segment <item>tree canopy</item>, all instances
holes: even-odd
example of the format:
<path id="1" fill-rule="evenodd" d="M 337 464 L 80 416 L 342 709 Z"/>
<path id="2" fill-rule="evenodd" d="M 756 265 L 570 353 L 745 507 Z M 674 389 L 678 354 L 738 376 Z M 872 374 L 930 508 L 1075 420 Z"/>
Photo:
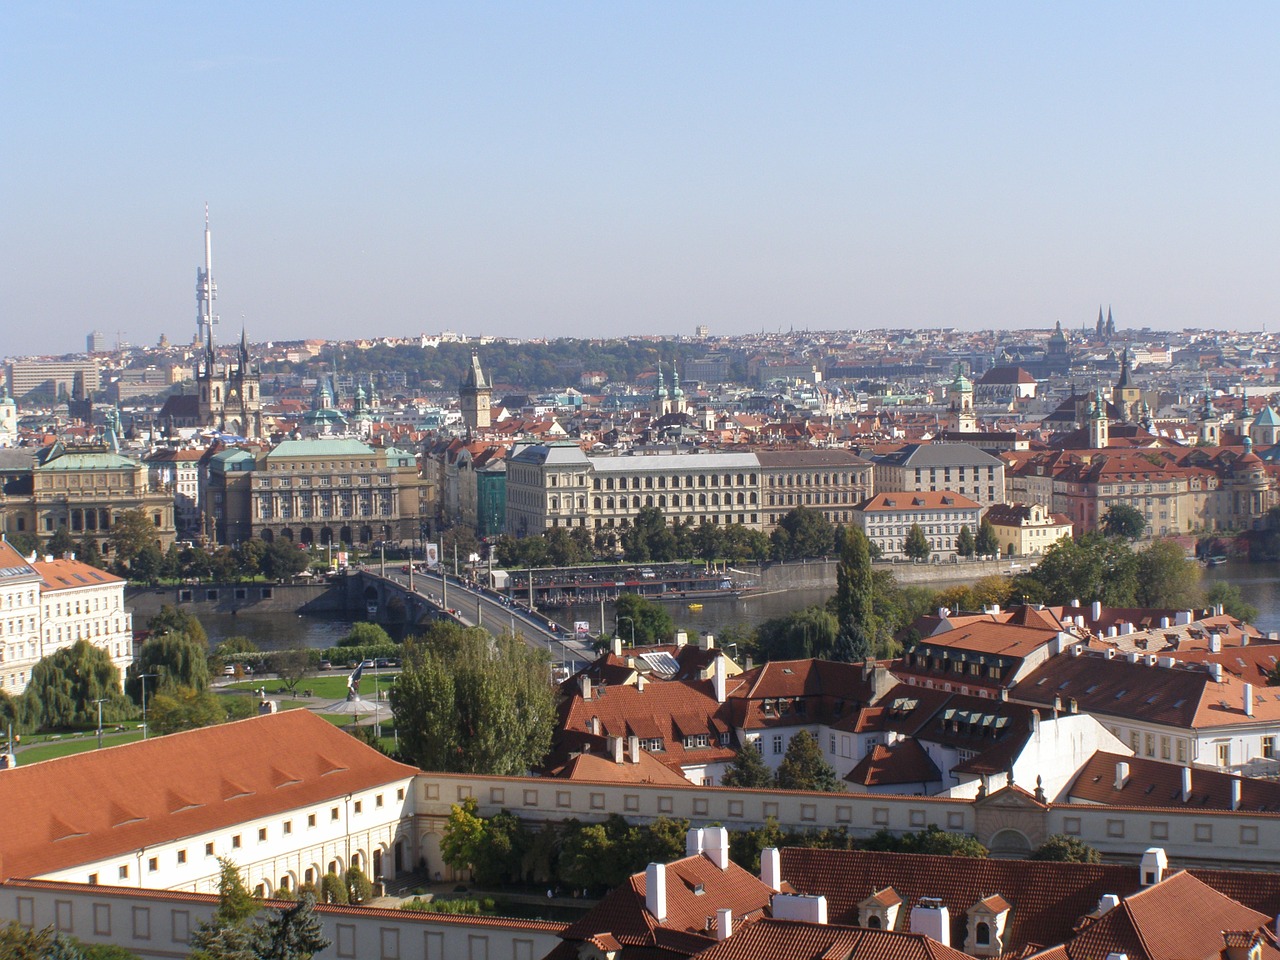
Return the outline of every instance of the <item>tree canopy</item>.
<path id="1" fill-rule="evenodd" d="M 751 788 L 764 789 L 772 786 L 774 781 L 773 775 L 764 761 L 760 751 L 752 744 L 747 744 L 739 749 L 722 777 L 721 785 L 728 787 Z"/>
<path id="2" fill-rule="evenodd" d="M 831 555 L 835 548 L 835 529 L 822 512 L 808 507 L 800 506 L 791 510 L 781 518 L 770 537 L 774 559 L 791 560 Z"/>
<path id="3" fill-rule="evenodd" d="M 910 559 L 920 561 L 927 560 L 933 551 L 930 544 L 919 523 L 913 523 L 909 529 L 903 545 L 903 552 Z"/>
<path id="4" fill-rule="evenodd" d="M 1132 541 L 1141 537 L 1147 525 L 1144 515 L 1131 505 L 1116 503 L 1112 505 L 1103 516 L 1101 520 L 1100 529 L 1105 536 L 1122 538 Z"/>
<path id="5" fill-rule="evenodd" d="M 29 685 L 22 697 L 22 711 L 28 724 L 37 728 L 96 724 L 98 716 L 97 700 L 104 700 L 102 714 L 104 721 L 116 722 L 132 715 L 133 707 L 120 691 L 120 674 L 107 652 L 85 640 L 81 640 L 40 660 L 32 669 Z"/>
<path id="6" fill-rule="evenodd" d="M 426 770 L 509 775 L 525 774 L 540 764 L 550 748 L 555 719 L 557 693 L 550 680 L 550 664 L 545 651 L 536 650 L 508 635 L 493 637 L 484 629 L 439 625 L 428 637 L 407 641 L 404 646 L 404 667 L 389 694 L 404 755 Z"/>
<path id="7" fill-rule="evenodd" d="M 619 596 L 615 603 L 616 634 L 630 642 L 633 628 L 636 645 L 667 641 L 673 637 L 675 627 L 671 616 L 662 605 L 636 594 L 624 593 Z"/>
<path id="8" fill-rule="evenodd" d="M 815 737 L 806 730 L 801 730 L 792 736 L 776 776 L 776 784 L 779 789 L 831 792 L 843 792 L 843 787 L 835 771 L 822 755 L 821 747 Z"/>
<path id="9" fill-rule="evenodd" d="M 197 692 L 204 691 L 209 686 L 208 645 L 180 632 L 165 632 L 151 637 L 145 641 L 126 673 L 125 692 L 136 702 L 141 702 L 141 674 L 155 675 L 155 679 L 147 686 L 152 694 L 181 686 Z"/>

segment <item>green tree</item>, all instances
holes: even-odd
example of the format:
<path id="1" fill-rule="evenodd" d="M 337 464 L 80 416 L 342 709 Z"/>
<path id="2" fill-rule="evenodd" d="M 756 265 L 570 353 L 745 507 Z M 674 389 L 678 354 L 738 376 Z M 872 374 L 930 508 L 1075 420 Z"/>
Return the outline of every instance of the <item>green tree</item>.
<path id="1" fill-rule="evenodd" d="M 770 537 L 775 559 L 788 560 L 831 555 L 835 547 L 835 530 L 824 514 L 818 510 L 802 506 L 793 509 L 781 518 Z"/>
<path id="2" fill-rule="evenodd" d="M 343 879 L 334 872 L 330 871 L 322 877 L 320 887 L 320 895 L 318 899 L 322 902 L 342 905 L 349 903 L 349 891 Z"/>
<path id="3" fill-rule="evenodd" d="M 348 891 L 348 899 L 350 903 L 356 904 L 367 903 L 372 897 L 373 892 L 372 883 L 363 871 L 358 865 L 352 865 L 346 872 L 343 878 Z"/>
<path id="4" fill-rule="evenodd" d="M 322 927 L 314 912 L 315 898 L 310 895 L 302 895 L 295 906 L 274 911 L 259 928 L 257 938 L 259 952 L 258 956 L 264 960 L 308 960 L 316 954 L 329 946 L 330 942 L 323 934 Z"/>
<path id="5" fill-rule="evenodd" d="M 668 640 L 673 636 L 675 627 L 670 615 L 662 605 L 636 594 L 624 593 L 619 596 L 615 603 L 615 613 L 618 635 L 630 640 L 632 636 L 632 626 L 636 644 L 648 644 Z"/>
<path id="6" fill-rule="evenodd" d="M 903 552 L 910 559 L 920 561 L 927 560 L 932 553 L 932 549 L 926 536 L 918 523 L 913 523 L 908 532 L 903 545 Z"/>
<path id="7" fill-rule="evenodd" d="M 632 525 L 625 529 L 621 536 L 621 543 L 626 561 L 636 563 L 653 561 L 664 562 L 677 559 L 677 536 L 667 524 L 664 513 L 655 507 L 646 506 L 640 509 Z"/>
<path id="8" fill-rule="evenodd" d="M 1225 613 L 1246 623 L 1252 623 L 1258 618 L 1259 612 L 1257 607 L 1245 601 L 1238 586 L 1224 581 L 1218 581 L 1208 587 L 1200 606 L 1211 607 L 1221 604 Z"/>
<path id="9" fill-rule="evenodd" d="M 96 538 L 86 534 L 79 542 L 76 549 L 77 558 L 91 566 L 103 568 L 103 558 Z"/>
<path id="10" fill-rule="evenodd" d="M 287 579 L 301 573 L 309 566 L 310 560 L 308 553 L 287 540 L 281 539 L 273 542 L 265 549 L 260 561 L 262 572 L 267 578 L 276 580 Z"/>
<path id="11" fill-rule="evenodd" d="M 712 524 L 704 519 L 693 530 L 691 536 L 692 551 L 695 556 L 706 561 L 714 561 L 720 558 L 725 552 L 726 542 L 725 528 L 717 524 Z"/>
<path id="12" fill-rule="evenodd" d="M 391 704 L 404 754 L 424 769 L 500 775 L 520 775 L 538 767 L 550 748 L 555 719 L 556 691 L 550 681 L 548 655 L 508 635 L 494 637 L 481 628 L 439 627 L 429 641 L 407 641 L 404 647 L 404 669 L 391 688 Z"/>
<path id="13" fill-rule="evenodd" d="M 959 556 L 968 558 L 973 556 L 976 550 L 976 541 L 972 532 L 967 524 L 962 526 L 957 537 L 955 551 Z"/>
<path id="14" fill-rule="evenodd" d="M 980 556 L 996 556 L 1000 553 L 999 540 L 994 527 L 988 519 L 984 518 L 979 525 L 978 534 L 975 541 L 975 553 Z"/>
<path id="15" fill-rule="evenodd" d="M 774 781 L 773 775 L 764 761 L 759 750 L 752 744 L 739 748 L 721 779 L 721 786 L 743 788 L 766 789 L 772 786 Z"/>
<path id="16" fill-rule="evenodd" d="M 244 884 L 238 867 L 229 859 L 219 858 L 220 873 L 219 882 L 219 904 L 210 920 L 199 925 L 191 936 L 192 960 L 253 960 L 259 955 L 257 931 L 250 921 L 259 910 L 260 904 L 250 894 Z"/>
<path id="17" fill-rule="evenodd" d="M 935 824 L 930 824 L 925 830 L 914 833 L 907 833 L 900 836 L 885 830 L 878 831 L 862 844 L 867 850 L 985 858 L 990 852 L 972 836 L 942 830 Z"/>
<path id="18" fill-rule="evenodd" d="M 472 797 L 453 805 L 441 841 L 441 852 L 445 862 L 456 869 L 471 868 L 478 883 L 486 885 L 520 880 L 524 858 L 533 838 L 519 819 L 506 810 L 486 820 L 478 815 L 478 803 Z"/>
<path id="19" fill-rule="evenodd" d="M 57 530 L 49 537 L 45 544 L 45 552 L 56 557 L 60 557 L 66 553 L 74 551 L 75 543 L 66 526 L 59 526 Z"/>
<path id="20" fill-rule="evenodd" d="M 131 566 L 138 553 L 148 545 L 155 546 L 158 539 L 158 526 L 142 508 L 123 510 L 113 518 L 110 534 L 113 555 L 118 563 Z"/>
<path id="21" fill-rule="evenodd" d="M 209 681 L 208 655 L 207 646 L 179 632 L 166 632 L 152 637 L 146 640 L 126 673 L 125 692 L 136 702 L 141 702 L 141 683 L 139 677 L 143 674 L 152 674 L 157 678 L 148 685 L 150 693 L 162 692 L 181 685 L 198 692 L 208 689 Z"/>
<path id="22" fill-rule="evenodd" d="M 1147 525 L 1144 515 L 1137 509 L 1127 504 L 1113 504 L 1102 517 L 1100 528 L 1103 534 L 1108 537 L 1117 537 L 1132 541 L 1141 537 Z"/>
<path id="23" fill-rule="evenodd" d="M 295 692 L 300 682 L 310 674 L 312 667 L 312 659 L 308 650 L 295 648 L 275 652 L 270 655 L 269 666 L 290 693 Z"/>
<path id="24" fill-rule="evenodd" d="M 392 645 L 392 639 L 385 629 L 376 623 L 366 622 L 355 622 L 344 637 L 338 641 L 338 646 L 343 647 L 376 646 Z"/>
<path id="25" fill-rule="evenodd" d="M 152 735 L 165 735 L 180 731 L 200 728 L 224 722 L 228 719 L 226 703 L 232 698 L 221 697 L 207 690 L 199 691 L 187 686 L 170 686 L 163 692 L 148 697 L 148 729 Z"/>
<path id="26" fill-rule="evenodd" d="M 1030 856 L 1031 860 L 1083 863 L 1100 863 L 1102 859 L 1100 852 L 1078 838 L 1060 834 L 1050 835 Z"/>
<path id="27" fill-rule="evenodd" d="M 192 640 L 207 647 L 208 643 L 207 633 L 197 617 L 189 612 L 165 603 L 147 622 L 147 630 L 154 635 L 169 633 L 182 633 Z"/>
<path id="28" fill-rule="evenodd" d="M 250 539 L 241 542 L 234 547 L 235 558 L 239 568 L 240 575 L 246 578 L 251 578 L 263 573 L 262 561 L 267 551 L 267 544 L 260 539 Z"/>
<path id="29" fill-rule="evenodd" d="M 868 539 L 862 531 L 856 528 L 847 528 L 842 532 L 840 561 L 837 570 L 837 588 L 834 600 L 839 629 L 834 652 L 835 658 L 848 662 L 862 660 L 873 655 L 877 619 L 874 610 L 874 581 Z"/>
<path id="30" fill-rule="evenodd" d="M 1136 599 L 1139 606 L 1186 609 L 1194 605 L 1200 598 L 1199 582 L 1201 569 L 1199 565 L 1186 558 L 1184 549 L 1173 540 L 1159 539 L 1137 553 Z"/>
<path id="31" fill-rule="evenodd" d="M 801 730 L 792 737 L 776 775 L 776 784 L 779 789 L 830 792 L 841 792 L 843 788 L 835 771 L 822 755 L 820 745 L 814 736 L 806 730 Z"/>
<path id="32" fill-rule="evenodd" d="M 814 606 L 766 621 L 759 626 L 756 632 L 755 651 L 766 660 L 814 659 L 830 659 L 835 651 L 840 628 L 836 615 L 822 606 Z M 720 646 L 724 646 L 723 635 Z"/>
<path id="33" fill-rule="evenodd" d="M 28 725 L 37 728 L 95 724 L 98 716 L 97 700 L 104 700 L 102 714 L 104 721 L 116 722 L 132 714 L 132 705 L 120 694 L 120 673 L 105 651 L 83 639 L 42 659 L 32 668 L 30 681 L 22 699 L 22 712 Z"/>
<path id="34" fill-rule="evenodd" d="M 1109 606 L 1135 606 L 1138 586 L 1138 559 L 1126 541 L 1090 534 L 1075 540 L 1063 539 L 1054 544 L 1044 553 L 1035 569 L 1014 579 L 1012 595 L 1028 602 L 1064 604 L 1077 600 L 1086 603 L 1097 599 Z"/>

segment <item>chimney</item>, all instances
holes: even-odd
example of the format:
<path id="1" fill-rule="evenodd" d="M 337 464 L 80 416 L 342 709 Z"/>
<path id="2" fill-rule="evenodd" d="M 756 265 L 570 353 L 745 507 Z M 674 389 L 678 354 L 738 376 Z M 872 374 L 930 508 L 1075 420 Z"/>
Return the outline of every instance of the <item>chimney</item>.
<path id="1" fill-rule="evenodd" d="M 1192 791 L 1192 771 L 1191 767 L 1187 766 L 1182 768 L 1182 781 L 1181 800 L 1185 803 L 1189 801 Z"/>
<path id="2" fill-rule="evenodd" d="M 621 657 L 623 650 L 623 642 L 621 636 L 615 636 L 611 642 L 611 651 L 614 657 Z"/>
<path id="3" fill-rule="evenodd" d="M 1116 894 L 1105 894 L 1100 899 L 1096 911 L 1097 915 L 1101 917 L 1119 905 L 1120 899 Z"/>
<path id="4" fill-rule="evenodd" d="M 1239 810 L 1242 799 L 1242 780 L 1238 777 L 1234 777 L 1231 782 L 1231 807 L 1232 811 Z"/>
<path id="5" fill-rule="evenodd" d="M 1218 662 L 1211 662 L 1209 665 L 1209 671 L 1214 681 L 1221 684 L 1223 680 L 1223 665 Z"/>
<path id="6" fill-rule="evenodd" d="M 716 917 L 717 922 L 716 929 L 716 934 L 717 940 L 723 940 L 732 936 L 732 909 L 728 908 L 721 908 L 717 910 Z"/>
<path id="7" fill-rule="evenodd" d="M 710 650 L 715 648 L 715 639 L 712 634 L 708 633 L 701 638 L 700 645 L 703 649 Z"/>
<path id="8" fill-rule="evenodd" d="M 729 840 L 727 828 L 721 826 L 703 828 L 703 847 L 701 853 L 722 871 L 727 870 L 729 865 Z"/>
<path id="9" fill-rule="evenodd" d="M 643 674 L 637 676 L 636 688 L 638 693 L 643 693 L 648 681 L 646 679 Z"/>
<path id="10" fill-rule="evenodd" d="M 714 666 L 714 672 L 713 681 L 715 696 L 718 703 L 722 704 L 726 702 L 727 693 L 726 689 L 727 675 L 724 657 L 717 655 Z"/>
<path id="11" fill-rule="evenodd" d="M 1094 600 L 1091 605 L 1090 612 L 1091 619 L 1095 623 L 1101 618 L 1102 612 L 1102 605 L 1100 601 Z"/>
<path id="12" fill-rule="evenodd" d="M 948 908 L 938 898 L 921 897 L 916 906 L 912 908 L 910 915 L 910 931 L 914 934 L 923 934 L 946 946 L 950 947 L 950 921 Z"/>
<path id="13" fill-rule="evenodd" d="M 579 683 L 581 695 L 584 701 L 590 701 L 592 697 L 592 687 L 590 678 L 584 674 L 579 676 Z"/>
<path id="14" fill-rule="evenodd" d="M 609 744 L 612 757 L 614 763 L 620 765 L 624 763 L 624 747 L 623 738 L 616 736 L 609 737 Z"/>
<path id="15" fill-rule="evenodd" d="M 690 857 L 702 854 L 704 847 L 704 830 L 701 828 L 690 828 L 686 833 L 686 856 Z"/>
<path id="16" fill-rule="evenodd" d="M 1009 693 L 1008 688 L 1002 687 L 999 692 L 999 698 L 1001 702 L 1007 702 L 1009 698 Z"/>
<path id="17" fill-rule="evenodd" d="M 592 735 L 599 736 L 602 728 L 598 716 L 592 716 L 589 722 L 589 731 Z"/>
<path id="18" fill-rule="evenodd" d="M 1069 697 L 1067 704 L 1067 709 L 1068 713 L 1073 715 L 1078 713 L 1078 700 L 1074 697 Z"/>
<path id="19" fill-rule="evenodd" d="M 1222 641 L 1221 634 L 1217 632 L 1210 633 L 1209 642 L 1209 651 L 1212 653 L 1220 653 L 1222 650 Z"/>
<path id="20" fill-rule="evenodd" d="M 825 896 L 819 896 L 776 893 L 772 899 L 771 914 L 774 919 L 801 921 L 820 924 L 827 924 L 827 902 Z"/>
<path id="21" fill-rule="evenodd" d="M 780 864 L 780 855 L 777 848 L 770 847 L 762 850 L 760 864 L 760 876 L 761 882 L 775 892 L 780 891 L 781 887 Z"/>
<path id="22" fill-rule="evenodd" d="M 1170 626 L 1170 619 L 1166 616 L 1160 618 L 1160 625 L 1161 629 L 1168 629 Z"/>
<path id="23" fill-rule="evenodd" d="M 636 764 L 640 763 L 640 753 L 639 738 L 635 735 L 628 736 L 628 752 L 631 763 Z"/>
<path id="24" fill-rule="evenodd" d="M 1056 718 L 1058 714 L 1062 709 L 1063 706 L 1060 694 L 1055 693 L 1052 706 L 1053 714 L 1054 718 Z"/>
<path id="25" fill-rule="evenodd" d="M 950 609 L 944 606 L 942 606 L 937 608 L 936 616 L 940 619 L 946 619 L 951 613 Z"/>
<path id="26" fill-rule="evenodd" d="M 1253 686 L 1250 682 L 1243 685 L 1243 693 L 1242 697 L 1244 712 L 1247 717 L 1253 717 L 1254 713 L 1254 699 Z"/>
<path id="27" fill-rule="evenodd" d="M 1168 859 L 1164 849 L 1157 847 L 1146 849 L 1140 861 L 1140 882 L 1143 887 L 1151 886 L 1161 882 L 1168 867 Z"/>
<path id="28" fill-rule="evenodd" d="M 681 630 L 676 632 L 675 637 L 675 641 L 677 648 L 687 645 L 688 639 L 686 631 Z"/>
<path id="29" fill-rule="evenodd" d="M 646 869 L 646 891 L 645 904 L 648 911 L 659 923 L 664 922 L 667 918 L 667 883 L 666 865 L 658 863 L 649 863 Z"/>
<path id="30" fill-rule="evenodd" d="M 1118 761 L 1115 765 L 1115 790 L 1121 790 L 1128 784 L 1130 777 L 1130 766 L 1128 762 L 1124 761 Z"/>
<path id="31" fill-rule="evenodd" d="M 1191 623 L 1194 618 L 1193 612 L 1188 610 L 1189 611 L 1180 611 L 1175 614 L 1175 625 L 1186 625 Z"/>

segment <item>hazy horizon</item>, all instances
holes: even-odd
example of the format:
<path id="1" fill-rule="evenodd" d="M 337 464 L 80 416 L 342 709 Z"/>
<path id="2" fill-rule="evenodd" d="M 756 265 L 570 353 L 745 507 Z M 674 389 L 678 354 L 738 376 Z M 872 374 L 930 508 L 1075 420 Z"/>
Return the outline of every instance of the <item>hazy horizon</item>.
<path id="1" fill-rule="evenodd" d="M 1273 328 L 1277 314 L 1277 188 L 1280 8 L 1273 4 L 798 4 L 397 3 L 331 8 L 311 4 L 15 3 L 0 11 L 0 103 L 4 108 L 0 308 L 7 355 L 80 351 L 90 329 L 139 344 L 189 340 L 195 328 L 194 274 L 203 257 L 203 204 L 210 203 L 222 341 L 237 338 L 243 320 L 253 341 L 459 333 L 519 337 L 689 335 L 702 323 L 715 335 L 783 330 L 1082 327 L 1109 303 L 1121 328 Z"/>

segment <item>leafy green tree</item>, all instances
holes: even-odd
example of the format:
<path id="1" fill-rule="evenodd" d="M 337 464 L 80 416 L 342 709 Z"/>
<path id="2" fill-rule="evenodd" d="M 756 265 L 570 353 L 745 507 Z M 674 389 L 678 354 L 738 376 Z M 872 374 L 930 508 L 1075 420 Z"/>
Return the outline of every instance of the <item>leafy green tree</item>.
<path id="1" fill-rule="evenodd" d="M 673 636 L 675 628 L 670 615 L 662 605 L 636 594 L 626 593 L 620 595 L 615 603 L 615 610 L 618 634 L 630 641 L 632 635 L 631 630 L 634 626 L 634 637 L 636 644 L 648 644 L 668 640 Z"/>
<path id="2" fill-rule="evenodd" d="M 373 890 L 371 881 L 358 865 L 353 865 L 346 871 L 343 879 L 348 891 L 348 902 L 355 904 L 367 903 L 372 897 Z"/>
<path id="3" fill-rule="evenodd" d="M 287 540 L 281 539 L 273 542 L 267 547 L 260 561 L 262 572 L 268 579 L 287 579 L 301 573 L 309 566 L 310 560 L 308 553 Z"/>
<path id="4" fill-rule="evenodd" d="M 441 841 L 441 850 L 444 861 L 456 869 L 471 868 L 478 883 L 485 885 L 520 880 L 524 858 L 533 838 L 519 819 L 506 810 L 486 820 L 478 815 L 478 803 L 472 797 L 453 805 Z"/>
<path id="5" fill-rule="evenodd" d="M 1000 551 L 998 536 L 995 531 L 994 527 L 988 519 L 984 518 L 979 525 L 978 534 L 975 541 L 975 553 L 980 556 L 997 556 Z"/>
<path id="6" fill-rule="evenodd" d="M 547 557 L 550 564 L 554 566 L 571 566 L 589 558 L 584 556 L 579 543 L 566 528 L 558 527 L 546 531 L 543 535 L 547 542 Z"/>
<path id="7" fill-rule="evenodd" d="M 141 702 L 141 674 L 152 674 L 157 677 L 148 685 L 150 693 L 159 693 L 181 685 L 200 693 L 209 687 L 208 646 L 180 632 L 167 632 L 151 637 L 145 641 L 133 663 L 128 668 L 124 690 L 136 702 Z"/>
<path id="8" fill-rule="evenodd" d="M 189 638 L 207 647 L 208 643 L 207 633 L 196 616 L 185 610 L 166 604 L 161 606 L 160 610 L 147 621 L 147 629 L 153 636 L 171 632 L 184 634 Z"/>
<path id="9" fill-rule="evenodd" d="M 49 537 L 45 544 L 45 552 L 56 557 L 60 557 L 65 553 L 75 551 L 75 542 L 68 530 L 65 526 L 59 526 L 57 530 Z"/>
<path id="10" fill-rule="evenodd" d="M 1140 606 L 1184 609 L 1193 606 L 1200 598 L 1199 582 L 1201 569 L 1198 564 L 1186 558 L 1184 549 L 1174 541 L 1159 539 L 1137 553 L 1136 600 Z"/>
<path id="11" fill-rule="evenodd" d="M 856 528 L 847 528 L 842 531 L 840 560 L 837 570 L 837 588 L 834 600 L 839 630 L 833 653 L 834 658 L 847 662 L 862 660 L 873 655 L 877 620 L 874 610 L 874 581 L 868 539 L 862 531 Z"/>
<path id="12" fill-rule="evenodd" d="M 355 622 L 344 637 L 338 641 L 338 646 L 343 647 L 376 646 L 391 645 L 393 641 L 389 634 L 379 624 L 368 622 Z"/>
<path id="13" fill-rule="evenodd" d="M 199 691 L 187 686 L 169 686 L 164 692 L 148 696 L 148 730 L 154 735 L 165 735 L 180 731 L 200 728 L 224 722 L 229 719 L 226 704 L 231 698 L 221 697 L 207 690 Z"/>
<path id="14" fill-rule="evenodd" d="M 155 546 L 158 539 L 158 530 L 157 525 L 142 508 L 121 511 L 113 520 L 110 532 L 112 551 L 117 563 L 131 566 L 138 553 L 146 546 Z"/>
<path id="15" fill-rule="evenodd" d="M 976 550 L 976 541 L 972 532 L 967 524 L 962 526 L 957 537 L 955 551 L 959 556 L 968 558 L 973 556 Z"/>
<path id="16" fill-rule="evenodd" d="M 930 824 L 925 830 L 914 833 L 907 833 L 900 836 L 885 830 L 878 831 L 862 844 L 867 850 L 986 858 L 990 852 L 974 837 L 942 830 L 935 824 Z"/>
<path id="17" fill-rule="evenodd" d="M 843 792 L 843 787 L 835 771 L 822 755 L 820 745 L 814 736 L 806 730 L 801 730 L 792 737 L 776 776 L 776 784 L 779 789 L 830 792 Z"/>
<path id="18" fill-rule="evenodd" d="M 39 537 L 31 533 L 23 532 L 19 533 L 5 534 L 9 542 L 25 558 L 41 552 Z"/>
<path id="19" fill-rule="evenodd" d="M 508 635 L 494 637 L 481 628 L 439 627 L 429 641 L 407 641 L 404 647 L 404 668 L 391 690 L 391 704 L 404 754 L 424 769 L 502 775 L 522 775 L 540 764 L 550 748 L 555 719 L 556 691 L 550 681 L 549 662 L 545 651 L 536 650 Z"/>
<path id="20" fill-rule="evenodd" d="M 1201 606 L 1212 607 L 1221 604 L 1225 613 L 1247 623 L 1252 623 L 1258 618 L 1259 612 L 1257 607 L 1245 601 L 1238 586 L 1224 581 L 1218 581 L 1209 586 L 1205 593 Z"/>
<path id="21" fill-rule="evenodd" d="M 219 858 L 220 873 L 219 882 L 219 904 L 210 920 L 201 923 L 191 937 L 192 960 L 252 960 L 258 956 L 258 938 L 256 929 L 250 922 L 261 906 L 245 886 L 238 867 L 229 859 Z"/>
<path id="22" fill-rule="evenodd" d="M 667 523 L 664 513 L 655 507 L 642 507 L 631 526 L 627 527 L 621 535 L 621 543 L 626 561 L 636 563 L 653 561 L 664 562 L 677 559 L 678 547 L 676 534 Z"/>
<path id="23" fill-rule="evenodd" d="M 780 519 L 771 536 L 774 558 L 781 560 L 788 560 L 831 555 L 835 547 L 835 530 L 822 511 L 800 506 L 791 510 Z"/>
<path id="24" fill-rule="evenodd" d="M 1137 509 L 1127 504 L 1113 504 L 1102 517 L 1100 528 L 1104 535 L 1108 537 L 1117 537 L 1132 541 L 1141 537 L 1147 525 L 1144 515 Z"/>
<path id="25" fill-rule="evenodd" d="M 38 930 L 24 926 L 16 921 L 11 921 L 0 929 L 0 959 L 5 960 L 138 960 L 137 955 L 121 947 L 110 944 L 87 944 L 67 935 L 58 933 L 51 927 Z"/>
<path id="26" fill-rule="evenodd" d="M 129 565 L 129 571 L 130 579 L 137 582 L 153 585 L 158 582 L 163 573 L 164 558 L 156 544 L 148 543 L 135 553 Z"/>
<path id="27" fill-rule="evenodd" d="M 349 890 L 343 879 L 332 871 L 327 873 L 322 877 L 320 885 L 320 895 L 318 899 L 322 902 L 342 905 L 349 903 Z"/>
<path id="28" fill-rule="evenodd" d="M 314 912 L 315 899 L 313 895 L 302 895 L 295 906 L 275 911 L 260 925 L 257 936 L 259 956 L 263 960 L 307 960 L 330 945 L 330 941 L 323 935 L 322 927 Z"/>
<path id="29" fill-rule="evenodd" d="M 1060 834 L 1050 835 L 1030 856 L 1031 860 L 1083 863 L 1100 863 L 1102 859 L 1100 852 L 1078 838 Z"/>
<path id="30" fill-rule="evenodd" d="M 83 639 L 42 659 L 32 668 L 30 681 L 22 699 L 22 713 L 29 725 L 36 728 L 94 724 L 98 716 L 97 700 L 104 699 L 102 714 L 104 721 L 116 722 L 132 714 L 132 706 L 121 693 L 119 672 L 106 651 Z"/>
<path id="31" fill-rule="evenodd" d="M 725 552 L 726 542 L 725 527 L 715 524 L 711 524 L 704 519 L 693 530 L 691 536 L 692 551 L 695 556 L 706 561 L 713 561 L 719 559 Z"/>
<path id="32" fill-rule="evenodd" d="M 747 871 L 758 876 L 760 868 L 760 857 L 763 850 L 772 848 L 777 849 L 785 845 L 786 836 L 779 826 L 775 818 L 769 816 L 763 826 L 756 827 L 741 831 L 730 831 L 730 856 L 733 861 Z"/>
<path id="33" fill-rule="evenodd" d="M 290 693 L 295 692 L 301 681 L 310 674 L 312 667 L 312 659 L 309 650 L 295 648 L 275 652 L 270 655 L 269 666 Z"/>
<path id="34" fill-rule="evenodd" d="M 841 625 L 834 614 L 822 606 L 814 606 L 766 621 L 757 628 L 755 650 L 765 660 L 813 659 L 831 659 L 836 646 Z"/>
<path id="35" fill-rule="evenodd" d="M 242 541 L 235 546 L 234 551 L 240 574 L 248 579 L 263 573 L 263 559 L 267 551 L 267 544 L 259 538 Z"/>
<path id="36" fill-rule="evenodd" d="M 932 552 L 929 542 L 922 529 L 918 523 L 913 523 L 908 532 L 903 545 L 903 552 L 910 559 L 920 561 L 927 560 Z"/>
<path id="37" fill-rule="evenodd" d="M 1138 559 L 1126 541 L 1090 534 L 1077 539 L 1063 539 L 1054 544 L 1044 553 L 1035 569 L 1014 578 L 1013 595 L 1029 602 L 1063 604 L 1077 600 L 1086 603 L 1097 599 L 1109 606 L 1136 606 L 1138 583 Z"/>
<path id="38" fill-rule="evenodd" d="M 774 781 L 773 775 L 764 761 L 759 750 L 751 743 L 739 749 L 722 777 L 721 785 L 728 787 L 766 789 L 772 786 Z"/>

